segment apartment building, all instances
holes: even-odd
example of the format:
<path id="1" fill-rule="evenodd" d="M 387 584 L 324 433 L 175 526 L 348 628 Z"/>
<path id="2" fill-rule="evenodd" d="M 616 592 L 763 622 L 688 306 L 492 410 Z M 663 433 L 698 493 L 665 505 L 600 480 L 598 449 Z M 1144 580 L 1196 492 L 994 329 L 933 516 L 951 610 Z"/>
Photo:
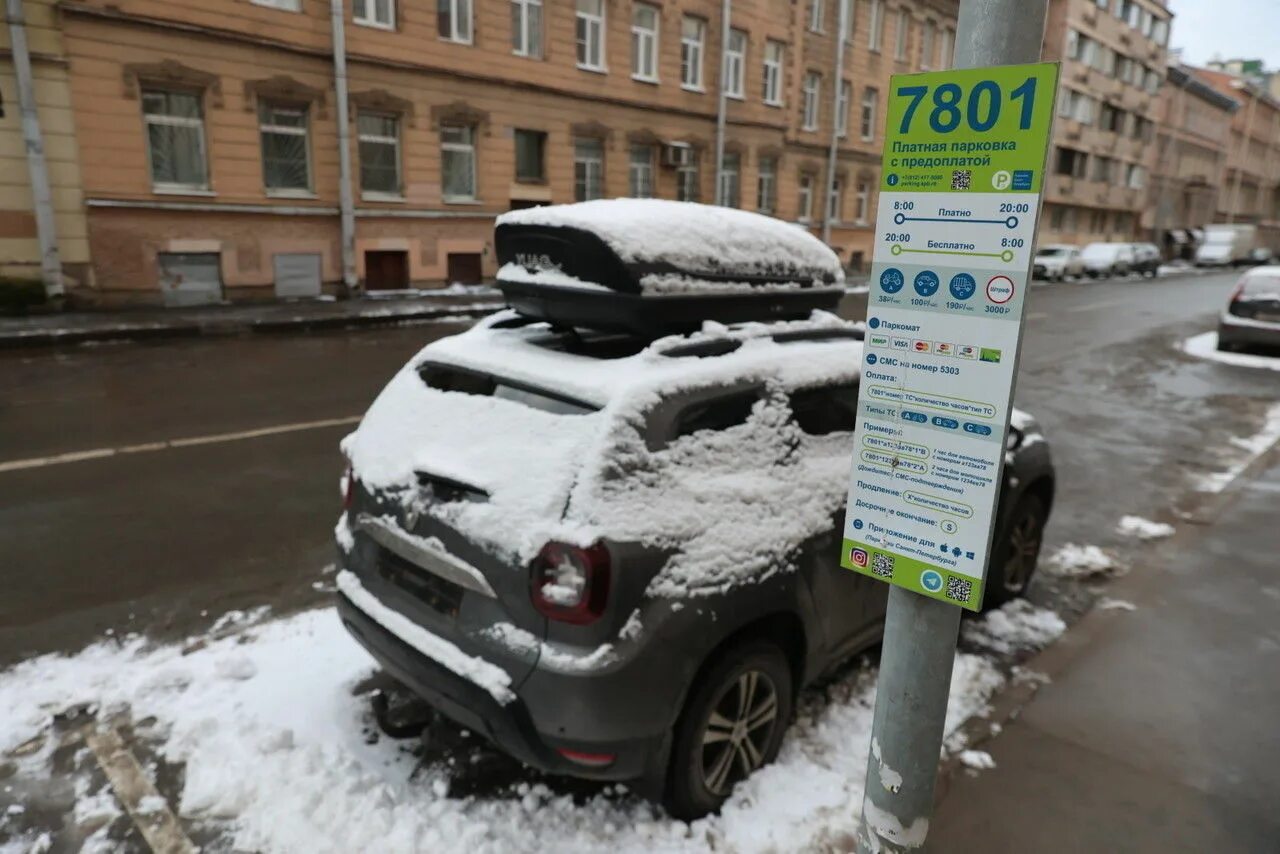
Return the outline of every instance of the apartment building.
<path id="1" fill-rule="evenodd" d="M 357 288 L 343 288 L 338 126 L 330 0 L 61 0 L 62 26 L 68 56 L 95 279 L 76 295 L 84 302 L 181 304 L 330 294 L 474 281 L 494 274 L 493 219 L 512 207 L 624 195 L 713 201 L 760 211 L 825 232 L 845 262 L 858 267 L 870 258 L 885 99 L 891 74 L 951 64 L 957 0 L 851 0 L 844 34 L 839 31 L 840 0 L 734 0 L 726 49 L 718 0 L 572 0 L 348 0 L 344 10 Z M 716 181 L 716 119 L 721 85 L 727 93 L 724 169 Z M 833 193 L 827 198 L 829 143 L 840 128 Z M 834 65 L 840 37 L 847 39 L 843 72 Z"/>
<path id="2" fill-rule="evenodd" d="M 1155 158 L 1150 190 L 1142 221 L 1143 232 L 1151 235 L 1168 257 L 1191 259 L 1199 231 L 1204 225 L 1217 221 L 1219 195 L 1224 182 L 1231 122 L 1241 106 L 1239 101 L 1219 91 L 1197 75 L 1196 69 L 1170 64 L 1166 81 L 1157 98 Z"/>
<path id="3" fill-rule="evenodd" d="M 70 91 L 68 66 L 53 0 L 29 0 L 24 4 L 25 32 L 31 60 L 33 88 L 42 136 L 63 277 L 66 285 L 86 287 L 92 284 L 92 271 L 89 265 L 89 244 L 81 191 L 81 177 Z M 0 279 L 39 282 L 41 278 L 41 251 L 38 235 L 10 38 L 14 21 L 0 27 Z"/>
<path id="4" fill-rule="evenodd" d="M 1271 95 L 1266 87 L 1253 79 L 1210 69 L 1198 69 L 1197 74 L 1219 92 L 1240 102 L 1241 106 L 1233 115 L 1229 130 L 1225 174 L 1218 197 L 1218 222 L 1253 223 L 1259 226 L 1259 243 L 1280 252 L 1280 100 Z"/>
<path id="5" fill-rule="evenodd" d="M 1062 61 L 1062 78 L 1039 237 L 1040 243 L 1086 243 L 1094 241 L 1139 239 L 1155 157 L 1155 124 L 1158 117 L 1158 96 L 1165 80 L 1171 13 L 1157 0 L 1052 0 L 1046 27 L 1044 58 Z"/>

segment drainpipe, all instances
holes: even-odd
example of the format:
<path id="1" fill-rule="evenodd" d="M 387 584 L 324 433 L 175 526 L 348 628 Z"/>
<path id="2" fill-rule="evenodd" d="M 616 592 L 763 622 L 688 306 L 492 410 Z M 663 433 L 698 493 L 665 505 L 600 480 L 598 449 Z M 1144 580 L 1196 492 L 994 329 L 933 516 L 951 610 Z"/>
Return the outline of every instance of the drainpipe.
<path id="1" fill-rule="evenodd" d="M 731 0 L 722 0 L 722 24 L 721 57 L 719 80 L 719 93 L 716 132 L 716 174 L 714 199 L 717 204 L 721 203 L 721 192 L 723 177 L 727 104 L 727 50 L 731 29 Z"/>
<path id="2" fill-rule="evenodd" d="M 345 45 L 345 16 L 343 0 L 331 0 L 331 15 L 334 77 L 337 106 L 337 138 L 339 153 L 341 244 L 342 272 L 345 294 L 349 297 L 358 295 L 358 283 L 355 259 L 355 225 L 350 148 L 350 132 L 347 71 Z"/>
<path id="3" fill-rule="evenodd" d="M 838 146 L 840 137 L 839 116 L 839 107 L 843 85 L 843 71 L 850 0 L 840 0 L 837 31 L 837 42 L 833 88 L 834 92 L 832 117 L 833 121 L 832 132 L 828 155 L 826 190 L 822 199 L 823 209 L 823 219 L 822 238 L 825 243 L 830 244 L 831 238 L 831 196 L 835 187 Z M 849 94 L 852 102 L 852 86 Z M 846 113 L 846 124 L 849 117 Z M 852 109 L 851 102 L 848 109 Z"/>
<path id="4" fill-rule="evenodd" d="M 14 69 L 17 82 L 20 109 L 41 262 L 41 276 L 47 298 L 52 300 L 63 296 L 62 270 L 49 179 L 37 109 L 29 50 L 26 36 L 22 0 L 6 0 L 6 16 L 9 29 Z"/>
<path id="5" fill-rule="evenodd" d="M 1231 196 L 1231 203 L 1228 210 L 1227 224 L 1234 223 L 1236 211 L 1238 205 L 1244 164 L 1248 156 L 1254 116 L 1256 112 L 1256 106 L 1259 94 L 1252 91 L 1249 84 L 1245 82 L 1242 89 L 1250 98 L 1244 132 L 1238 150 L 1238 158 Z"/>

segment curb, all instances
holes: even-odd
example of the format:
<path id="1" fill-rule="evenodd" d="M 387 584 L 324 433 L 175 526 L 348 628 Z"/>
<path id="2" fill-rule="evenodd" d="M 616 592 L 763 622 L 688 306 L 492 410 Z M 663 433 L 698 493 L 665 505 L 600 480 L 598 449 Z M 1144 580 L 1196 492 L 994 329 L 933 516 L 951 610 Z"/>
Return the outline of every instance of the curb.
<path id="1" fill-rule="evenodd" d="M 54 329 L 0 333 L 0 349 L 14 349 L 76 345 L 91 342 L 167 340 L 203 336 L 234 336 L 252 334 L 274 334 L 392 326 L 407 322 L 425 321 L 454 316 L 480 316 L 506 307 L 503 301 L 483 304 L 467 304 L 459 306 L 435 306 L 414 310 L 381 314 L 359 314 L 280 319 L 212 320 L 205 322 L 142 323 L 131 325 L 126 322 L 101 327 L 80 329 Z"/>

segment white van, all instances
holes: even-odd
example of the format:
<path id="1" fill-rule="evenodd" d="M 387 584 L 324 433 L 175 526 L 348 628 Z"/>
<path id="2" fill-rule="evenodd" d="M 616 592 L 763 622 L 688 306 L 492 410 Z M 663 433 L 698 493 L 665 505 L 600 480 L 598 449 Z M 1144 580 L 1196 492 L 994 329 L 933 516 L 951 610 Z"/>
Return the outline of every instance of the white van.
<path id="1" fill-rule="evenodd" d="M 1196 252 L 1195 260 L 1196 266 L 1235 266 L 1248 262 L 1257 243 L 1257 226 L 1252 224 L 1214 224 L 1205 226 L 1203 242 Z"/>

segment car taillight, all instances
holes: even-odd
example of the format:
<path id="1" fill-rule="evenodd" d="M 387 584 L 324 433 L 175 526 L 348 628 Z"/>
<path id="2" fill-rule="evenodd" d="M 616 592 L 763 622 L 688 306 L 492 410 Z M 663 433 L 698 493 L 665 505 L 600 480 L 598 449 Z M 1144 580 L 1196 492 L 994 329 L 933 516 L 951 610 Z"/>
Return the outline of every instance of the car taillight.
<path id="1" fill-rule="evenodd" d="M 578 625 L 591 623 L 603 615 L 607 602 L 610 579 L 610 566 L 609 553 L 603 545 L 597 544 L 584 548 L 552 541 L 543 548 L 531 566 L 531 599 L 536 610 L 551 619 Z"/>
<path id="2" fill-rule="evenodd" d="M 1234 303 L 1238 301 L 1244 290 L 1244 283 L 1243 280 L 1237 284 L 1231 293 L 1229 299 L 1229 303 Z"/>
<path id="3" fill-rule="evenodd" d="M 355 478 L 353 469 L 349 464 L 341 481 L 341 485 L 343 497 L 343 510 L 349 510 L 353 503 L 355 487 Z"/>

